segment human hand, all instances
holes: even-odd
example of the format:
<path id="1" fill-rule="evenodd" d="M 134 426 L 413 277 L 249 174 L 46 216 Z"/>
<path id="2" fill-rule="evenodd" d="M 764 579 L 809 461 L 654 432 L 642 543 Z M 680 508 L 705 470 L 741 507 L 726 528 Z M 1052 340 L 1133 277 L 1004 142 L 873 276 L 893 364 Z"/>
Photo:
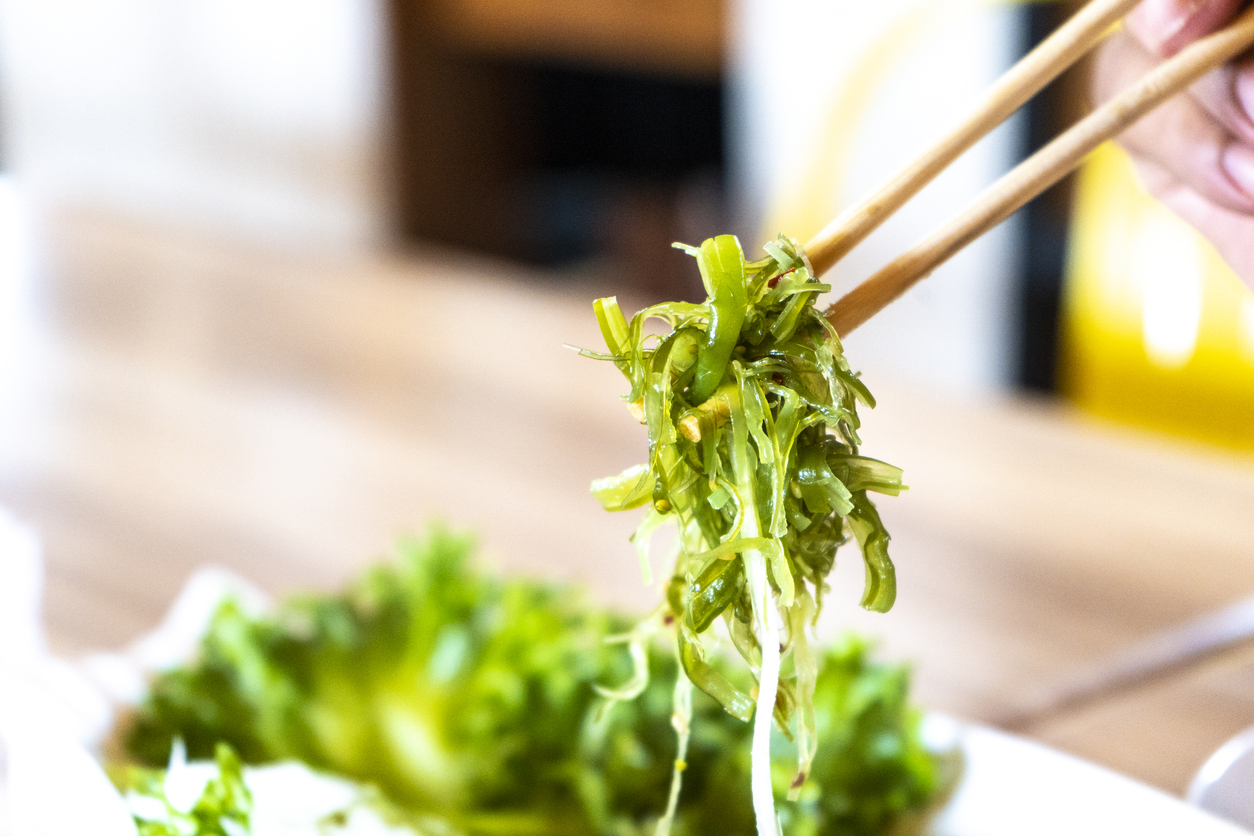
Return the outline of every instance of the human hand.
<path id="1" fill-rule="evenodd" d="M 1148 190 L 1206 237 L 1245 283 L 1254 289 L 1254 57 L 1248 56 L 1214 71 L 1140 120 L 1119 138 L 1120 144 L 1129 152 Z M 1225 25 L 1245 4 L 1240 0 L 1145 0 L 1125 20 L 1125 26 L 1105 43 L 1095 64 L 1093 91 L 1098 102 L 1104 102 L 1193 41 Z"/>

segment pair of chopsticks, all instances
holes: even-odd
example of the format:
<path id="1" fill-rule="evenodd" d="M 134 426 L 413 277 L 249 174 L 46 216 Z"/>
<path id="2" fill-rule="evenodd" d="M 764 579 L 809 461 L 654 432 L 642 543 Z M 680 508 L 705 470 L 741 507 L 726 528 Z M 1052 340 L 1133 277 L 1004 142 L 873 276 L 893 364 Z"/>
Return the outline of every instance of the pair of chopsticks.
<path id="1" fill-rule="evenodd" d="M 1254 45 L 1254 8 L 1248 9 L 1224 29 L 1196 41 L 1052 141 L 980 194 L 969 208 L 845 295 L 824 313 L 841 336 L 847 335 L 979 236 L 1009 217 L 1027 202 L 1074 170 L 1089 152 L 1210 71 L 1234 59 Z M 805 246 L 816 276 L 825 272 L 957 158 L 1097 44 L 1141 0 L 1092 0 L 999 80 L 981 103 L 948 135 L 897 174 L 869 198 L 836 218 Z"/>

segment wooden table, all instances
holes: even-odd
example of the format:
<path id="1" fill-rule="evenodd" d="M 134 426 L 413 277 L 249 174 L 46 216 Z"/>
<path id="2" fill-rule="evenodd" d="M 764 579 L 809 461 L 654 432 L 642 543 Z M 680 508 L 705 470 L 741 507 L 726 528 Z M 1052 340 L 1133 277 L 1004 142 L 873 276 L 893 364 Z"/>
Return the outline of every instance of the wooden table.
<path id="1" fill-rule="evenodd" d="M 479 530 L 490 565 L 584 582 L 606 603 L 642 609 L 657 593 L 642 586 L 628 537 L 636 514 L 606 515 L 588 494 L 587 483 L 643 458 L 643 433 L 617 401 L 624 384 L 613 367 L 580 358 L 561 344 L 598 345 L 589 299 L 612 289 L 610 279 L 567 279 L 431 252 L 385 257 L 279 253 L 83 216 L 59 219 L 41 249 L 41 273 L 16 362 L 0 381 L 0 499 L 43 532 L 48 564 L 46 615 L 55 647 L 63 653 L 119 645 L 152 625 L 195 566 L 209 561 L 232 568 L 273 592 L 332 587 L 386 553 L 395 536 L 440 518 Z M 901 596 L 893 613 L 877 616 L 857 610 L 862 571 L 852 550 L 837 567 L 823 631 L 849 626 L 880 635 L 885 654 L 917 662 L 917 696 L 926 706 L 984 720 L 1146 636 L 1254 592 L 1254 461 L 1200 449 L 1190 450 L 1096 425 L 1053 404 L 1006 399 L 961 402 L 894 384 L 871 371 L 866 375 L 881 404 L 866 420 L 866 451 L 905 467 L 910 492 L 879 503 L 893 535 Z M 1039 739 L 1178 792 L 1210 751 L 1254 720 L 1254 647 L 1030 729 Z"/>

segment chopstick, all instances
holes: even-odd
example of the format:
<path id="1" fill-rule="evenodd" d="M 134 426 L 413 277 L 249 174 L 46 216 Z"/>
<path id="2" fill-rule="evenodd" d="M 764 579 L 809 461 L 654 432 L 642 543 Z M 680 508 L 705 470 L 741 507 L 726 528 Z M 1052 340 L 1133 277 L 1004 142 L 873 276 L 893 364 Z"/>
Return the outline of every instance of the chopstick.
<path id="1" fill-rule="evenodd" d="M 943 138 L 900 171 L 872 195 L 834 219 L 805 246 L 816 276 L 820 275 L 842 258 L 971 146 L 1001 123 L 1102 39 L 1114 24 L 1141 0 L 1092 0 L 1001 77 L 986 94 L 982 101 Z"/>
<path id="2" fill-rule="evenodd" d="M 1018 208 L 1071 172 L 1096 146 L 1120 133 L 1148 112 L 1202 76 L 1254 46 L 1254 8 L 1249 9 L 1223 30 L 1198 40 L 1068 130 L 985 190 L 965 211 L 841 298 L 825 314 L 842 337 L 855 329 L 975 239 L 1013 214 Z M 841 241 L 841 235 L 825 238 L 822 232 L 816 240 L 827 265 L 829 240 Z M 1096 0 L 1090 7 L 1101 1 L 1110 13 L 1117 4 Z"/>
<path id="3" fill-rule="evenodd" d="M 1013 731 L 1023 731 L 1041 723 L 1082 709 L 1095 703 L 1116 698 L 1130 691 L 1188 671 L 1223 654 L 1247 647 L 1254 641 L 1254 596 L 1158 634 L 1135 644 L 1049 689 L 1030 694 L 1028 698 L 992 719 L 994 725 Z"/>

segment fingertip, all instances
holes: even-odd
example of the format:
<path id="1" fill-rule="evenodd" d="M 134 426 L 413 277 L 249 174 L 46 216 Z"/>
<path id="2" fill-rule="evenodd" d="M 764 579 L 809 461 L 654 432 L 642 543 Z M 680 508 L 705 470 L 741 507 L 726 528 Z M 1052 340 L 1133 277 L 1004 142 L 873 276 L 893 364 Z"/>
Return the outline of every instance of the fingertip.
<path id="1" fill-rule="evenodd" d="M 1243 0 L 1145 0 L 1125 18 L 1126 25 L 1148 50 L 1161 57 L 1169 57 L 1197 39 L 1218 29 L 1235 15 L 1241 6 Z"/>
<path id="2" fill-rule="evenodd" d="M 1205 0 L 1144 0 L 1125 19 L 1125 23 L 1142 44 L 1155 53 L 1160 53 L 1164 44 L 1181 32 L 1198 12 L 1201 6 L 1205 5 Z"/>

